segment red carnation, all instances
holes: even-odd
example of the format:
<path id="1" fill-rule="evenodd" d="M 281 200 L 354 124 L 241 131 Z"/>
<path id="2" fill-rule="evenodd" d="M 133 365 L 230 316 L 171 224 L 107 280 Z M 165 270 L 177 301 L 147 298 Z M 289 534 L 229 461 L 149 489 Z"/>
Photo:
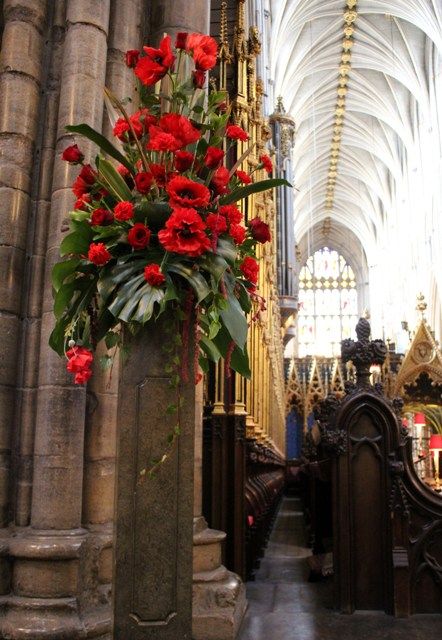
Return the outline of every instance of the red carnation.
<path id="1" fill-rule="evenodd" d="M 138 50 L 127 50 L 125 54 L 125 62 L 128 68 L 134 68 L 138 61 L 140 55 L 140 51 Z"/>
<path id="2" fill-rule="evenodd" d="M 144 46 L 143 48 L 145 56 L 139 58 L 134 70 L 135 74 L 143 84 L 151 86 L 165 76 L 169 69 L 172 69 L 175 61 L 175 57 L 172 53 L 171 46 L 171 36 L 165 36 L 162 40 L 158 49 Z"/>
<path id="3" fill-rule="evenodd" d="M 180 151 L 176 151 L 174 155 L 175 157 L 175 166 L 176 170 L 182 172 L 188 170 L 192 165 L 194 161 L 194 155 L 187 151 L 184 150 Z"/>
<path id="4" fill-rule="evenodd" d="M 240 269 L 243 274 L 248 281 L 253 284 L 256 284 L 257 282 L 259 270 L 259 266 L 255 259 L 251 257 L 246 256 L 240 265 Z"/>
<path id="5" fill-rule="evenodd" d="M 110 224 L 114 221 L 114 217 L 112 213 L 106 209 L 102 208 L 97 208 L 92 212 L 90 222 L 92 226 L 106 226 Z"/>
<path id="6" fill-rule="evenodd" d="M 269 225 L 262 221 L 259 217 L 256 217 L 248 222 L 251 232 L 252 237 L 257 241 L 261 243 L 270 242 L 271 240 L 271 235 Z"/>
<path id="7" fill-rule="evenodd" d="M 148 227 L 141 223 L 135 223 L 129 231 L 127 235 L 128 242 L 134 249 L 139 250 L 144 249 L 148 245 L 150 240 L 151 232 Z"/>
<path id="8" fill-rule="evenodd" d="M 128 201 L 122 201 L 117 204 L 114 209 L 114 214 L 116 219 L 120 221 L 126 221 L 133 218 L 134 212 L 134 207 L 132 203 Z"/>
<path id="9" fill-rule="evenodd" d="M 215 169 L 219 166 L 222 161 L 224 157 L 224 151 L 218 147 L 208 146 L 204 159 L 205 165 L 210 169 Z"/>
<path id="10" fill-rule="evenodd" d="M 136 174 L 134 179 L 136 188 L 141 194 L 145 194 L 149 192 L 151 187 L 154 180 L 152 173 L 148 172 L 141 172 Z"/>
<path id="11" fill-rule="evenodd" d="M 92 243 L 89 248 L 88 255 L 88 259 L 94 264 L 98 266 L 102 266 L 108 262 L 112 257 L 106 247 L 104 243 Z"/>
<path id="12" fill-rule="evenodd" d="M 94 184 L 97 175 L 96 173 L 89 164 L 83 166 L 78 176 L 74 182 L 72 187 L 73 193 L 78 197 L 76 198 L 80 198 L 85 194 L 89 192 Z"/>
<path id="13" fill-rule="evenodd" d="M 193 86 L 200 89 L 204 88 L 204 87 L 206 80 L 206 73 L 207 72 L 196 69 L 198 70 L 196 70 L 192 72 L 192 76 Z"/>
<path id="14" fill-rule="evenodd" d="M 77 199 L 74 205 L 74 209 L 83 210 L 87 210 L 87 204 L 90 204 L 92 199 L 90 195 L 86 193 Z"/>
<path id="15" fill-rule="evenodd" d="M 229 232 L 235 243 L 235 244 L 240 245 L 243 243 L 246 235 L 246 229 L 242 225 L 236 224 L 231 224 Z"/>
<path id="16" fill-rule="evenodd" d="M 171 180 L 166 187 L 166 190 L 169 195 L 172 205 L 176 204 L 185 207 L 202 207 L 207 206 L 210 200 L 210 192 L 208 188 L 202 184 L 193 181 L 183 176 L 177 176 Z"/>
<path id="17" fill-rule="evenodd" d="M 197 257 L 201 255 L 210 248 L 210 241 L 208 237 L 204 232 L 206 227 L 202 219 L 194 208 L 175 208 L 172 214 L 167 221 L 165 228 L 158 233 L 159 240 L 165 249 L 169 251 L 181 254 L 186 254 L 190 257 Z"/>
<path id="18" fill-rule="evenodd" d="M 200 131 L 193 126 L 187 117 L 174 113 L 169 113 L 161 117 L 157 126 L 153 125 L 149 127 L 149 133 L 150 139 L 147 148 L 153 150 L 175 151 L 199 140 L 201 136 Z"/>
<path id="19" fill-rule="evenodd" d="M 81 346 L 75 346 L 67 351 L 66 355 L 68 359 L 66 368 L 71 373 L 75 373 L 74 383 L 78 384 L 84 384 L 92 375 L 91 367 L 93 360 L 93 355 L 91 351 Z"/>
<path id="20" fill-rule="evenodd" d="M 219 208 L 219 211 L 222 215 L 226 216 L 231 224 L 239 224 L 242 220 L 243 217 L 241 212 L 236 205 L 232 204 L 233 205 L 224 205 Z"/>
<path id="21" fill-rule="evenodd" d="M 268 155 L 262 154 L 259 158 L 260 161 L 263 166 L 263 167 L 268 174 L 271 174 L 273 170 L 273 166 L 272 161 Z"/>
<path id="22" fill-rule="evenodd" d="M 228 184 L 230 179 L 230 175 L 228 170 L 223 166 L 222 166 L 215 170 L 211 180 L 211 184 L 216 194 L 220 195 L 226 193 L 228 190 Z"/>
<path id="23" fill-rule="evenodd" d="M 157 185 L 164 188 L 166 181 L 166 170 L 165 166 L 157 163 L 153 163 L 149 165 L 149 168 Z"/>
<path id="24" fill-rule="evenodd" d="M 228 125 L 226 128 L 226 136 L 231 139 L 235 139 L 243 141 L 245 141 L 249 139 L 249 134 L 240 127 L 236 125 Z"/>
<path id="25" fill-rule="evenodd" d="M 238 179 L 238 180 L 244 184 L 249 184 L 253 181 L 251 177 L 245 172 L 241 170 L 236 170 L 235 174 Z"/>
<path id="26" fill-rule="evenodd" d="M 146 266 L 144 270 L 144 277 L 147 282 L 152 286 L 157 287 L 161 286 L 165 281 L 166 279 L 163 273 L 162 273 L 158 264 L 153 263 Z"/>
<path id="27" fill-rule="evenodd" d="M 133 140 L 133 136 L 131 128 L 128 121 L 125 118 L 121 117 L 117 119 L 113 128 L 113 135 L 123 142 L 127 142 L 129 140 Z M 143 125 L 139 120 L 137 115 L 135 115 L 130 116 L 130 121 L 136 137 L 139 138 L 143 135 L 144 130 Z"/>
<path id="28" fill-rule="evenodd" d="M 186 50 L 192 53 L 195 64 L 196 70 L 206 71 L 213 68 L 216 64 L 217 60 L 218 46 L 215 40 L 211 36 L 198 34 L 195 33 L 188 36 L 186 44 Z"/>
<path id="29" fill-rule="evenodd" d="M 188 32 L 177 32 L 176 37 L 175 48 L 180 49 L 185 49 L 188 36 Z"/>
<path id="30" fill-rule="evenodd" d="M 227 222 L 225 217 L 219 214 L 214 213 L 210 213 L 206 219 L 206 224 L 213 234 L 219 235 L 227 230 Z"/>
<path id="31" fill-rule="evenodd" d="M 63 151 L 62 156 L 63 160 L 73 164 L 78 164 L 82 162 L 84 158 L 83 154 L 80 150 L 77 144 L 75 144 L 68 147 Z"/>

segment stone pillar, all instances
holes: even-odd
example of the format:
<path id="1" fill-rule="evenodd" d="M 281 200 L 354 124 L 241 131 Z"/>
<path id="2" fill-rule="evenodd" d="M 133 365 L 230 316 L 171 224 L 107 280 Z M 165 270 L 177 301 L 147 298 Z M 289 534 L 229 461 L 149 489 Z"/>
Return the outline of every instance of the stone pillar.
<path id="1" fill-rule="evenodd" d="M 170 325 L 176 325 L 172 314 L 165 314 L 140 332 L 137 337 L 127 340 L 130 351 L 127 361 L 122 364 L 118 400 L 117 494 L 116 505 L 114 596 L 114 640 L 191 640 L 193 473 L 195 415 L 195 388 L 193 383 L 181 384 L 179 390 L 171 388 L 171 374 L 164 371 L 167 360 L 161 346 L 171 342 Z M 169 435 L 173 433 L 177 423 L 181 432 L 165 461 L 159 465 L 153 475 L 146 473 L 167 451 Z M 165 412 L 171 403 L 182 406 L 177 413 Z"/>
<path id="2" fill-rule="evenodd" d="M 238 575 L 229 571 L 221 564 L 222 548 L 226 536 L 224 532 L 209 529 L 202 513 L 202 432 L 203 404 L 202 385 L 197 387 L 196 402 L 195 439 L 195 471 L 193 557 L 193 597 L 192 636 L 193 640 L 234 640 L 246 609 L 245 587 Z"/>

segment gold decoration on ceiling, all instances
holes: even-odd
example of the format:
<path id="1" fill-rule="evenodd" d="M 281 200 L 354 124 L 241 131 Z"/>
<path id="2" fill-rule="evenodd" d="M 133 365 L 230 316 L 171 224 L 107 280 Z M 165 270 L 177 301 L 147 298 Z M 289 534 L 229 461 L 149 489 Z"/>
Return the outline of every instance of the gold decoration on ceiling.
<path id="1" fill-rule="evenodd" d="M 347 0 L 343 16 L 344 20 L 343 31 L 342 51 L 340 61 L 338 68 L 339 75 L 338 75 L 337 98 L 334 115 L 335 114 L 330 154 L 328 177 L 325 201 L 325 209 L 329 210 L 333 209 L 335 193 L 335 186 L 338 175 L 340 148 L 345 112 L 346 99 L 348 82 L 351 70 L 351 58 L 354 41 L 353 37 L 355 25 L 358 15 L 356 10 L 357 4 L 357 0 Z"/>

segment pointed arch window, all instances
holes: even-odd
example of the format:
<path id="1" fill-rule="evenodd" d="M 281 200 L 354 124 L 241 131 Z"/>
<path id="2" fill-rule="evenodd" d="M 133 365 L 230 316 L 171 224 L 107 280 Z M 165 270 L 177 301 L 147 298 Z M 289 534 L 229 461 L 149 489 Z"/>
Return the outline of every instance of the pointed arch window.
<path id="1" fill-rule="evenodd" d="M 343 339 L 353 337 L 354 331 L 358 318 L 358 304 L 355 273 L 343 256 L 327 247 L 323 247 L 310 256 L 300 272 L 299 281 L 298 345 L 298 357 L 313 355 L 329 357 L 340 355 L 340 344 Z"/>

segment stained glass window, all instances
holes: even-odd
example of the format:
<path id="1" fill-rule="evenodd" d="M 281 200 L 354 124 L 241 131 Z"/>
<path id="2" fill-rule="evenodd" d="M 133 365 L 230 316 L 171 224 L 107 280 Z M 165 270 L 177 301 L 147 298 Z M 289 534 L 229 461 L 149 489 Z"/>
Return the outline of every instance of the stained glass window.
<path id="1" fill-rule="evenodd" d="M 340 355 L 340 343 L 342 339 L 353 337 L 358 317 L 356 279 L 352 268 L 338 252 L 324 247 L 308 258 L 306 263 L 300 272 L 299 285 L 298 346 L 298 356 L 303 357 L 307 355 L 319 355 L 328 357 Z"/>

